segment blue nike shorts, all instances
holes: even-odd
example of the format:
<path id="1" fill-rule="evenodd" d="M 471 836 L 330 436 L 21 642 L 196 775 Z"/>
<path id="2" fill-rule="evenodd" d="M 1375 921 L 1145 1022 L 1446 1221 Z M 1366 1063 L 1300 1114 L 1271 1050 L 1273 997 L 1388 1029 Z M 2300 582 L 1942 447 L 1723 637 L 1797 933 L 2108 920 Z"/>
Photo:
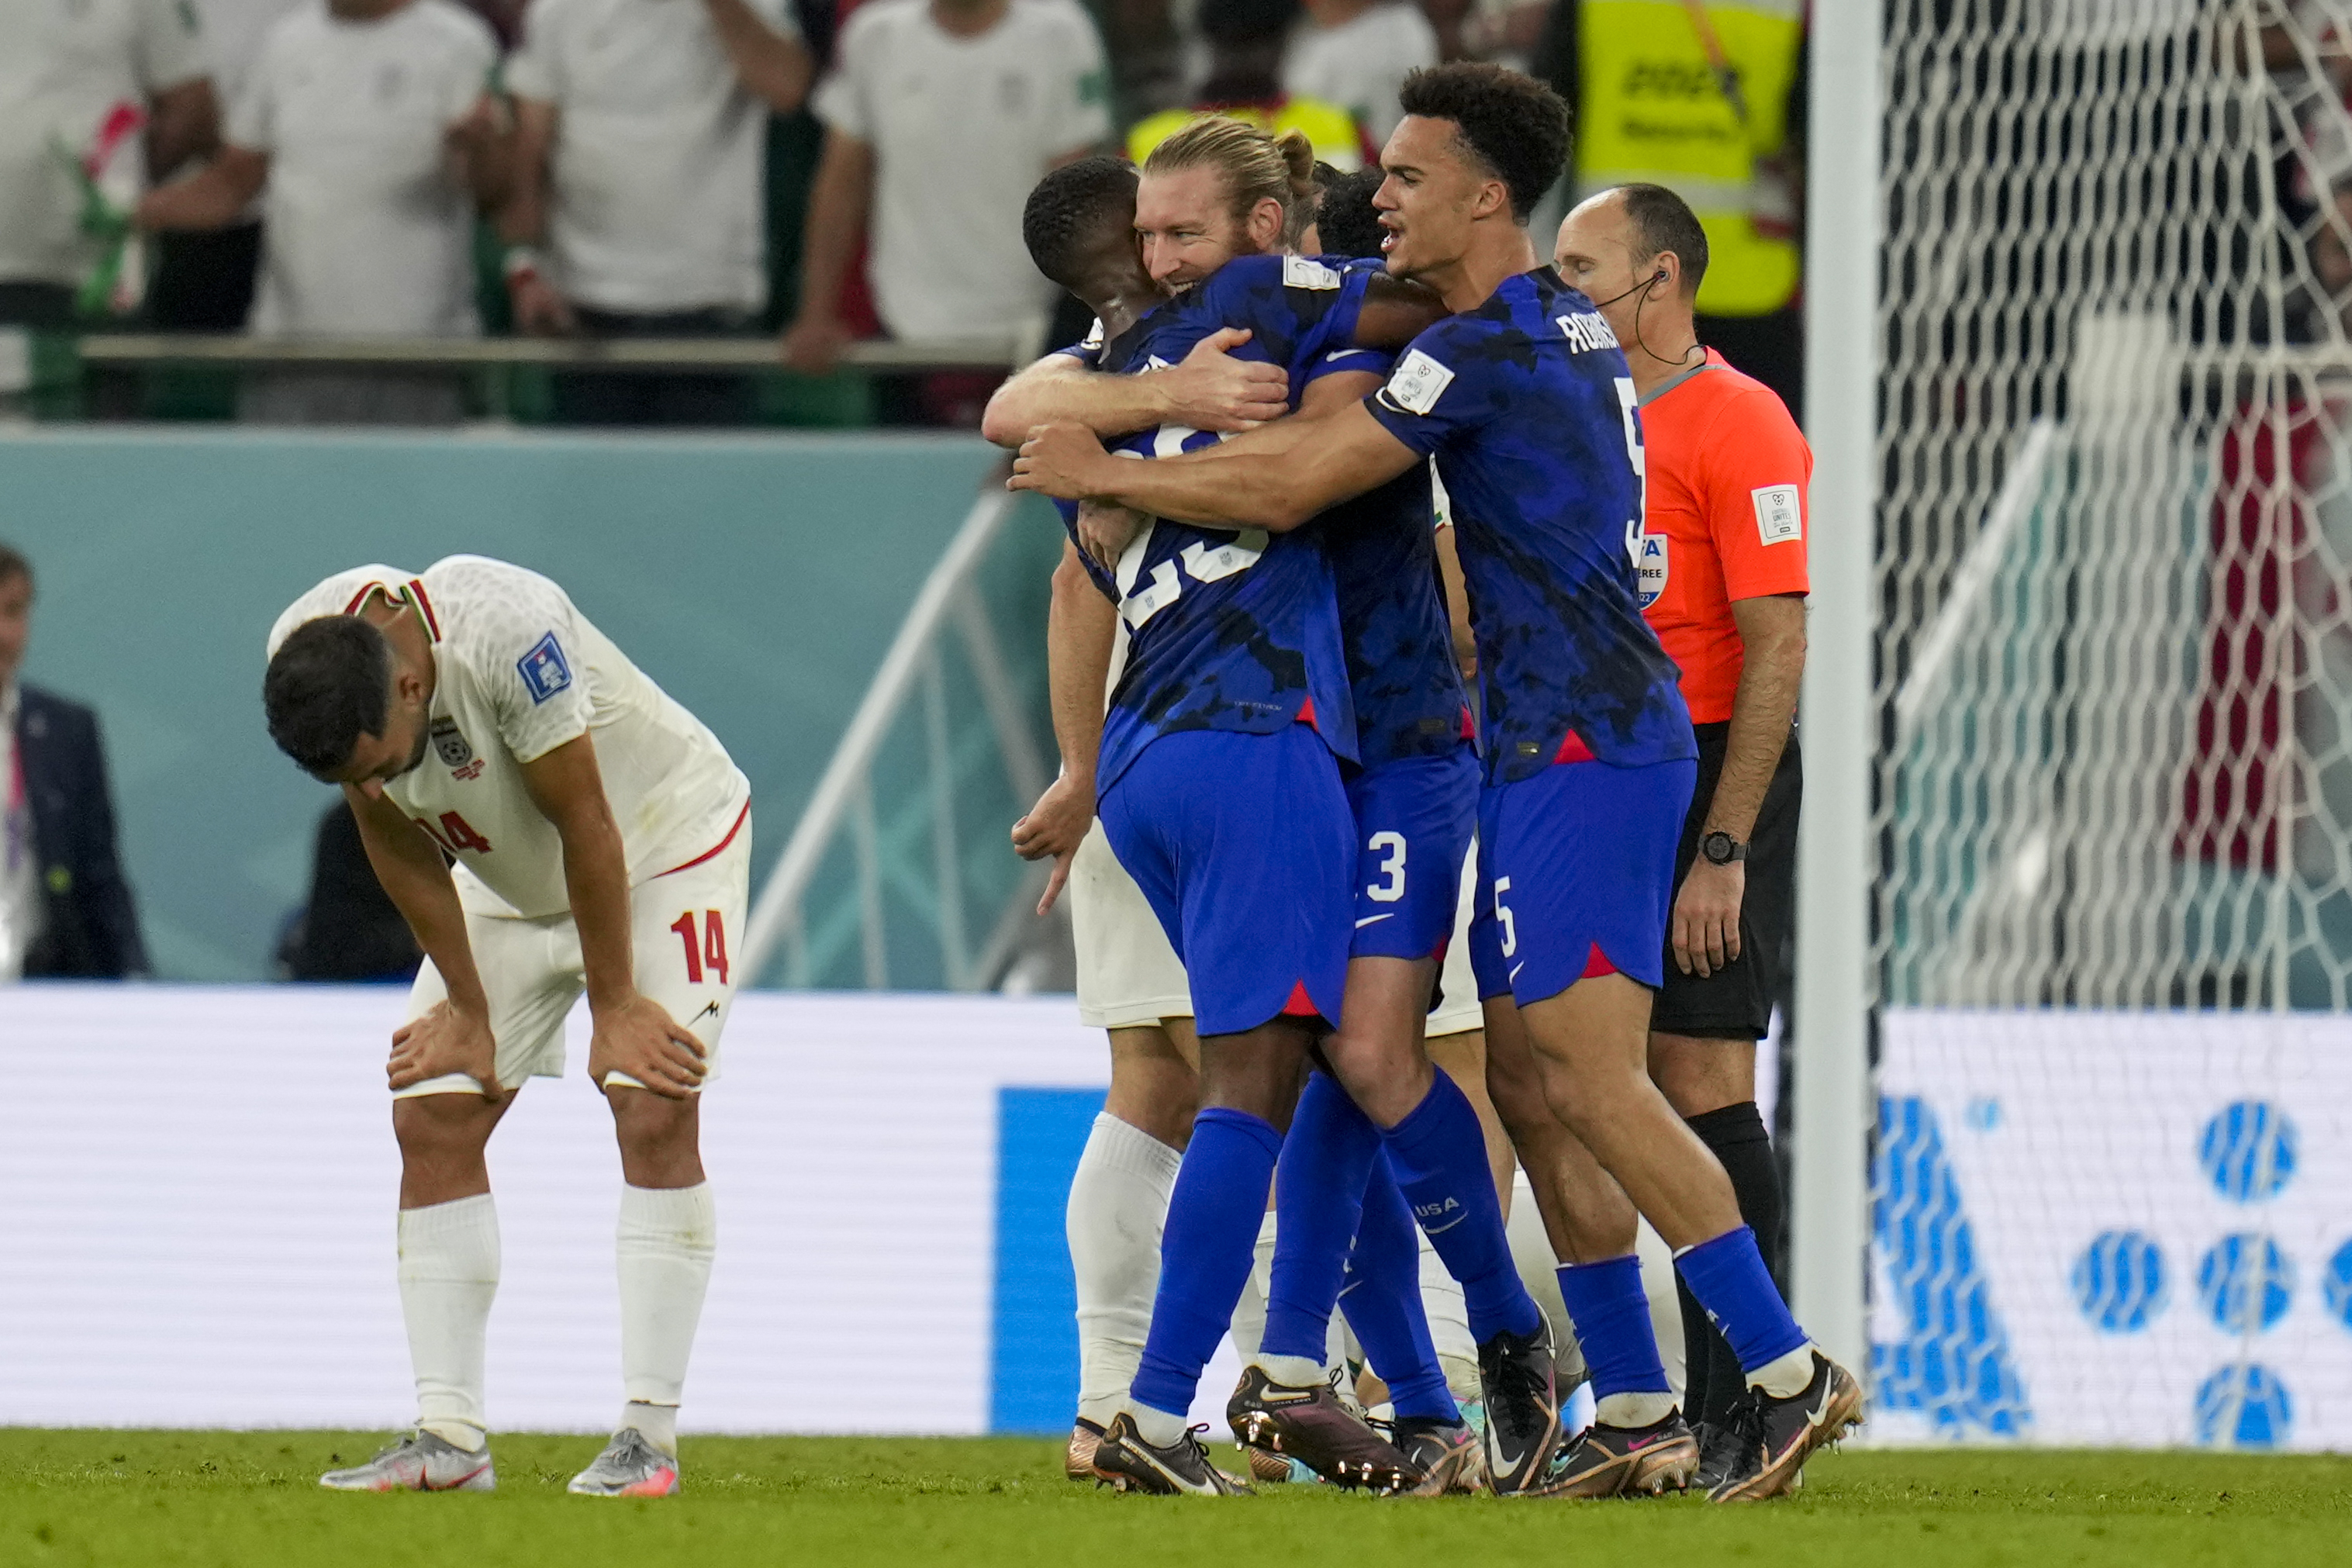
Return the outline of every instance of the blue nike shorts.
<path id="1" fill-rule="evenodd" d="M 1346 784 L 1357 834 L 1352 957 L 1434 958 L 1454 928 L 1462 864 L 1475 826 L 1480 770 L 1473 747 L 1466 742 L 1444 754 L 1402 758 L 1355 774 Z"/>
<path id="2" fill-rule="evenodd" d="M 1102 798 L 1098 811 L 1111 846 L 1150 904 L 1188 973 L 1198 1034 L 1206 1037 L 1246 1032 L 1285 1014 L 1338 1021 L 1346 978 L 1355 856 L 1353 823 L 1334 757 L 1311 727 L 1295 723 L 1269 735 L 1209 730 L 1181 731 L 1151 741 Z"/>
<path id="3" fill-rule="evenodd" d="M 1558 763 L 1526 780 L 1486 787 L 1480 799 L 1480 892 L 1470 932 L 1472 960 L 1481 998 L 1508 993 L 1523 1006 L 1557 994 L 1589 974 L 1619 972 L 1654 989 L 1663 984 L 1663 952 L 1674 887 L 1675 852 L 1696 781 L 1696 761 L 1676 761 L 1622 769 L 1594 760 Z"/>

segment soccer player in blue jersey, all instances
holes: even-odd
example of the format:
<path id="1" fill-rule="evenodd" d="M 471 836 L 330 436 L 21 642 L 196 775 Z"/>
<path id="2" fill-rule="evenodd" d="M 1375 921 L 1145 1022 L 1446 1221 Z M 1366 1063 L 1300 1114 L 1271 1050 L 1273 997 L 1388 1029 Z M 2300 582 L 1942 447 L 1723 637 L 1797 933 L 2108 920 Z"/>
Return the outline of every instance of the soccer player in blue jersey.
<path id="1" fill-rule="evenodd" d="M 1049 425 L 1024 445 L 1014 486 L 1277 535 L 1434 456 L 1453 502 L 1477 639 L 1485 714 L 1480 925 L 1474 933 L 1482 990 L 1512 997 L 1551 1108 L 1622 1189 L 1587 1184 L 1583 1237 L 1560 1280 L 1603 1404 L 1602 1419 L 1557 1465 L 1544 1489 L 1581 1496 L 1685 1484 L 1697 1456 L 1660 1365 L 1633 1251 L 1632 1200 L 1675 1248 L 1684 1280 L 1731 1343 L 1750 1385 L 1737 1415 L 1748 1447 L 1713 1497 L 1748 1501 L 1788 1490 L 1808 1455 L 1861 1417 L 1859 1384 L 1810 1342 L 1778 1295 L 1720 1166 L 1659 1095 L 1643 1069 L 1651 994 L 1659 981 L 1675 841 L 1696 774 L 1695 746 L 1672 667 L 1642 620 L 1631 545 L 1641 534 L 1639 421 L 1622 353 L 1592 302 L 1537 266 L 1526 217 L 1565 161 L 1566 106 L 1531 79 L 1492 66 L 1462 63 L 1414 74 L 1400 97 L 1407 115 L 1381 155 L 1388 270 L 1429 284 L 1456 313 L 1421 336 L 1378 394 L 1328 416 L 1281 421 L 1213 450 L 1150 465 L 1114 462 L 1082 426 Z"/>

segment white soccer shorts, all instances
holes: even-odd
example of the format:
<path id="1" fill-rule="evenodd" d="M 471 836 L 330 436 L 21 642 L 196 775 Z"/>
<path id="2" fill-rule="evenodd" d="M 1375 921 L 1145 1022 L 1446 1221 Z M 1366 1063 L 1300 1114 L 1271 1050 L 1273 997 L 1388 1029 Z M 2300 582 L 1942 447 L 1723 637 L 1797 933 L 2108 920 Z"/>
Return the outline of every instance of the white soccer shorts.
<path id="1" fill-rule="evenodd" d="M 1166 1018 L 1193 1016 L 1186 974 L 1151 907 L 1111 848 L 1099 821 L 1092 826 L 1074 858 L 1065 895 L 1071 900 L 1079 1016 L 1086 1026 L 1113 1029 L 1157 1025 Z"/>
<path id="2" fill-rule="evenodd" d="M 747 818 L 729 843 L 708 858 L 651 879 L 630 889 L 635 984 L 706 1047 L 707 1084 L 719 1076 L 719 1045 L 739 980 L 730 957 L 747 925 L 751 831 Z M 572 917 L 567 913 L 534 920 L 467 915 L 467 938 L 488 995 L 499 1081 L 510 1089 L 528 1077 L 562 1077 L 565 1067 L 564 1021 L 585 987 L 580 943 Z M 442 978 L 429 960 L 421 967 L 412 989 L 406 1018 L 417 1019 L 447 995 Z M 449 1073 L 394 1092 L 395 1099 L 441 1093 L 481 1093 L 481 1086 L 468 1075 Z M 645 1087 L 625 1074 L 613 1073 L 606 1084 Z"/>
<path id="3" fill-rule="evenodd" d="M 1469 955 L 1468 931 L 1476 899 L 1477 847 L 1474 837 L 1463 871 L 1454 930 L 1448 943 L 1441 974 L 1442 1003 L 1427 1020 L 1425 1037 L 1432 1039 L 1483 1028 L 1483 1014 Z"/>

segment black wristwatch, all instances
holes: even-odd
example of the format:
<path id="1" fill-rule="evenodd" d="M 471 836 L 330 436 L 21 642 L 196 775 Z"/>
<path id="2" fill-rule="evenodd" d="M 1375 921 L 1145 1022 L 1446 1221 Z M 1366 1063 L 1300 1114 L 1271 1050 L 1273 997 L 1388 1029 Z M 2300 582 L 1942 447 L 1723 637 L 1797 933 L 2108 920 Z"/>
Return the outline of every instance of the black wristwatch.
<path id="1" fill-rule="evenodd" d="M 1719 866 L 1745 860 L 1748 853 L 1748 845 L 1733 839 L 1727 832 L 1717 830 L 1705 834 L 1700 841 L 1700 851 L 1708 863 Z"/>

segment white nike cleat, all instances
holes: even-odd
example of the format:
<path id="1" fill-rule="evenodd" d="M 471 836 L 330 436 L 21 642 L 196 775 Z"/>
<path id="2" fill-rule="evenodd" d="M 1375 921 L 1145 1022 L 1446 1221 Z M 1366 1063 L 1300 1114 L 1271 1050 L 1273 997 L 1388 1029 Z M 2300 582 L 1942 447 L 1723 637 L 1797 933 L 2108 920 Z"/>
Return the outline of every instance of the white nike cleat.
<path id="1" fill-rule="evenodd" d="M 677 1459 L 654 1447 L 635 1427 L 627 1427 L 615 1434 L 591 1465 L 570 1481 L 567 1489 L 572 1494 L 614 1497 L 656 1497 L 673 1495 L 679 1489 L 679 1467 Z"/>
<path id="2" fill-rule="evenodd" d="M 491 1455 L 486 1447 L 478 1452 L 460 1448 L 433 1433 L 419 1429 L 382 1450 L 364 1465 L 330 1471 L 320 1478 L 320 1486 L 331 1489 L 375 1492 L 411 1491 L 492 1491 L 497 1485 Z"/>

